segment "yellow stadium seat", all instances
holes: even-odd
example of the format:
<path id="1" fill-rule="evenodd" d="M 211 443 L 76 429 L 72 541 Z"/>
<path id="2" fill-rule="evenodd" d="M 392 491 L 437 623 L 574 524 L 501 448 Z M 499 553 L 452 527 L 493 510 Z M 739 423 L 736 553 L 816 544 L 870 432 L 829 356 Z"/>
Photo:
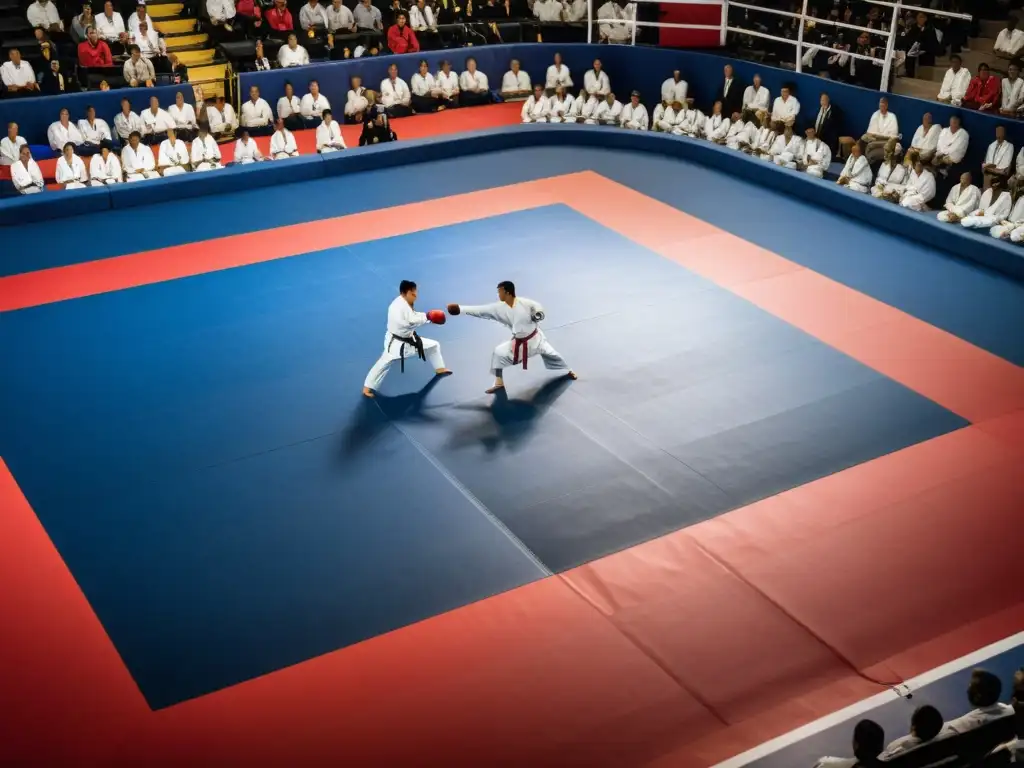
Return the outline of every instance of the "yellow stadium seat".
<path id="1" fill-rule="evenodd" d="M 154 25 L 161 34 L 166 35 L 194 33 L 196 28 L 196 19 L 173 19 L 171 20 L 164 20 L 160 21 L 154 20 Z"/>

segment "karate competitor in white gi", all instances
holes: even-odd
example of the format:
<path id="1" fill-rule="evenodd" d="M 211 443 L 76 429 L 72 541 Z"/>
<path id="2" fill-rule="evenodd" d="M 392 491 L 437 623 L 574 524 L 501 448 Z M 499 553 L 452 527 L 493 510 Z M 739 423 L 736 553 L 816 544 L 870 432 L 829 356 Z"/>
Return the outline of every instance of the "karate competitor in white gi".
<path id="1" fill-rule="evenodd" d="M 565 370 L 568 377 L 574 380 L 578 378 L 561 356 L 546 339 L 539 326 L 545 316 L 543 308 L 537 301 L 517 297 L 514 284 L 510 281 L 502 281 L 497 288 L 499 302 L 477 306 L 461 306 L 455 303 L 447 305 L 448 313 L 453 316 L 463 313 L 470 316 L 493 320 L 511 329 L 514 338 L 495 347 L 491 360 L 491 371 L 495 377 L 494 385 L 485 392 L 491 395 L 504 389 L 503 370 L 508 367 L 522 364 L 525 371 L 528 358 L 540 355 L 546 368 L 550 370 Z"/>
<path id="2" fill-rule="evenodd" d="M 445 367 L 438 341 L 420 337 L 415 329 L 433 320 L 427 314 L 415 311 L 414 306 L 418 291 L 416 283 L 404 280 L 399 284 L 400 295 L 393 300 L 388 309 L 387 329 L 384 341 L 384 350 L 367 375 L 362 392 L 365 397 L 373 398 L 393 363 L 399 360 L 404 373 L 405 358 L 418 357 L 433 364 L 436 376 L 448 376 L 452 372 Z M 439 316 L 440 322 L 444 323 L 444 313 L 434 309 L 430 314 Z"/>

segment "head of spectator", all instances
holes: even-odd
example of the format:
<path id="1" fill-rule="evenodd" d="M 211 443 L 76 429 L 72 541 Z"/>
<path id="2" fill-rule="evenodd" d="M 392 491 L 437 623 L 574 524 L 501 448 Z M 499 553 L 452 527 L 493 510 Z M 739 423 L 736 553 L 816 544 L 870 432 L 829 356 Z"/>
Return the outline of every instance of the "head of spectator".
<path id="1" fill-rule="evenodd" d="M 864 149 L 864 144 L 860 141 L 856 141 L 851 147 L 851 154 L 854 158 L 858 158 L 863 155 Z"/>
<path id="2" fill-rule="evenodd" d="M 1007 19 L 1006 24 L 1006 29 L 1012 33 L 1018 25 L 1018 21 L 1016 15 L 1010 14 Z"/>
<path id="3" fill-rule="evenodd" d="M 252 85 L 249 91 L 250 99 L 253 104 L 257 103 L 260 97 L 260 92 L 258 86 Z"/>
<path id="4" fill-rule="evenodd" d="M 858 722 L 854 729 L 853 740 L 853 752 L 859 763 L 869 765 L 875 765 L 878 757 L 884 749 L 884 731 L 880 725 L 871 720 L 866 719 Z"/>
<path id="5" fill-rule="evenodd" d="M 968 689 L 968 701 L 976 708 L 983 708 L 990 707 L 998 703 L 1002 688 L 1001 681 L 997 675 L 982 669 L 975 669 L 972 673 Z"/>
<path id="6" fill-rule="evenodd" d="M 99 35 L 98 32 L 94 26 L 91 25 L 87 27 L 86 35 L 89 44 L 95 47 L 98 43 L 99 39 Z"/>
<path id="7" fill-rule="evenodd" d="M 964 172 L 960 178 L 960 183 L 963 188 L 966 188 L 971 186 L 973 182 L 973 178 L 971 172 Z"/>
<path id="8" fill-rule="evenodd" d="M 139 3 L 136 7 L 136 13 L 137 17 L 140 21 L 140 23 L 145 20 L 147 16 L 147 11 L 145 3 Z"/>
<path id="9" fill-rule="evenodd" d="M 927 742 L 936 738 L 943 728 L 944 720 L 938 709 L 930 705 L 924 705 L 915 710 L 911 719 L 911 734 L 923 742 Z"/>
<path id="10" fill-rule="evenodd" d="M 730 64 L 726 64 L 723 69 L 724 79 L 727 81 L 733 79 L 734 75 L 734 67 Z"/>
<path id="11" fill-rule="evenodd" d="M 292 51 L 296 50 L 298 46 L 297 41 L 297 36 L 293 33 L 289 33 L 287 40 L 287 45 Z"/>
<path id="12" fill-rule="evenodd" d="M 149 104 L 152 114 L 157 114 L 160 108 L 159 100 L 157 96 L 151 96 L 149 100 Z"/>
<path id="13" fill-rule="evenodd" d="M 397 81 L 398 75 L 398 68 L 396 64 L 392 63 L 388 68 L 387 72 L 388 74 L 388 78 L 393 82 Z"/>
<path id="14" fill-rule="evenodd" d="M 258 60 L 264 58 L 264 54 L 263 41 L 257 39 L 255 49 L 255 58 Z"/>
<path id="15" fill-rule="evenodd" d="M 781 124 L 776 122 L 776 132 L 778 132 L 781 125 L 781 132 L 784 136 L 787 142 L 792 138 L 794 132 L 793 125 L 790 123 Z"/>
<path id="16" fill-rule="evenodd" d="M 290 81 L 286 81 L 284 87 L 284 97 L 290 101 L 294 96 L 294 86 Z"/>
<path id="17" fill-rule="evenodd" d="M 520 63 L 518 59 L 512 59 L 510 63 L 510 69 L 512 72 L 517 74 L 520 70 Z"/>
<path id="18" fill-rule="evenodd" d="M 137 131 L 132 131 L 129 136 L 129 145 L 133 150 L 137 149 L 140 143 L 141 139 L 141 134 Z"/>
<path id="19" fill-rule="evenodd" d="M 130 100 L 126 97 L 121 98 L 121 111 L 123 115 L 128 116 L 131 111 L 131 105 Z"/>
<path id="20" fill-rule="evenodd" d="M 752 84 L 754 89 L 757 90 L 761 87 L 762 83 L 761 75 L 755 74 L 752 79 Z"/>
<path id="21" fill-rule="evenodd" d="M 139 31 L 141 37 L 148 37 L 148 30 L 149 32 L 148 22 L 142 21 L 139 25 Z"/>
<path id="22" fill-rule="evenodd" d="M 535 83 L 533 89 L 533 96 L 536 102 L 541 101 L 544 97 L 544 88 L 543 84 Z"/>
<path id="23" fill-rule="evenodd" d="M 606 96 L 605 100 L 606 100 L 607 104 L 611 106 L 615 103 L 615 93 L 609 92 Z"/>
<path id="24" fill-rule="evenodd" d="M 814 141 L 816 138 L 816 130 L 815 126 L 811 125 L 805 131 L 806 141 Z"/>
<path id="25" fill-rule="evenodd" d="M 318 81 L 314 80 L 311 80 L 308 85 L 310 95 L 315 99 L 318 97 L 320 92 L 319 89 Z"/>
<path id="26" fill-rule="evenodd" d="M 93 24 L 93 14 L 91 2 L 84 2 L 82 5 L 82 10 L 79 18 L 82 26 L 87 26 Z"/>
<path id="27" fill-rule="evenodd" d="M 673 82 L 677 83 L 681 81 L 681 71 L 677 69 L 678 70 L 673 70 L 672 76 Z M 599 70 L 599 68 L 595 66 L 595 69 Z"/>
<path id="28" fill-rule="evenodd" d="M 922 117 L 922 125 L 926 134 L 933 124 L 933 118 L 931 113 L 926 112 Z"/>
<path id="29" fill-rule="evenodd" d="M 402 29 L 406 26 L 407 18 L 405 12 L 401 11 L 396 15 L 396 24 L 400 31 Z M 397 3 L 400 0 L 396 0 Z"/>
<path id="30" fill-rule="evenodd" d="M 239 134 L 240 140 L 243 144 L 247 144 L 250 137 L 250 133 L 248 127 L 242 126 L 239 130 Z M 325 120 L 324 123 L 329 122 Z"/>
<path id="31" fill-rule="evenodd" d="M 819 101 L 822 108 L 826 108 L 830 106 L 830 98 L 828 94 L 822 91 Z"/>
<path id="32" fill-rule="evenodd" d="M 442 72 L 446 75 L 450 73 L 451 69 L 451 64 L 449 60 L 446 59 L 441 62 L 440 67 Z"/>
<path id="33" fill-rule="evenodd" d="M 952 115 L 949 120 L 949 129 L 953 134 L 959 131 L 961 127 L 961 118 L 957 115 Z"/>
<path id="34" fill-rule="evenodd" d="M 322 120 L 323 124 L 330 126 L 332 120 L 332 113 L 330 109 L 324 109 L 322 113 Z"/>
<path id="35" fill-rule="evenodd" d="M 287 0 L 274 0 L 274 4 L 275 8 L 278 12 L 284 14 L 287 10 Z"/>
<path id="36" fill-rule="evenodd" d="M 112 149 L 112 144 L 110 140 L 106 139 L 102 139 L 100 143 L 100 153 L 104 160 L 108 157 Z"/>
<path id="37" fill-rule="evenodd" d="M 977 77 L 983 82 L 987 81 L 990 76 L 990 70 L 988 65 L 984 63 L 980 63 L 978 67 L 978 72 Z"/>
<path id="38" fill-rule="evenodd" d="M 96 111 L 93 106 L 89 105 L 86 110 L 86 120 L 90 125 L 94 123 L 96 116 Z"/>
<path id="39" fill-rule="evenodd" d="M 21 57 L 20 50 L 16 48 L 11 48 L 9 51 L 9 59 L 16 67 L 20 65 Z"/>
<path id="40" fill-rule="evenodd" d="M 467 57 L 465 64 L 467 71 L 471 73 L 475 72 L 477 68 L 477 64 L 474 57 Z"/>
<path id="41" fill-rule="evenodd" d="M 635 108 L 640 105 L 640 99 L 641 95 L 639 91 L 635 90 L 631 92 L 630 101 L 631 105 Z M 716 103 L 720 114 L 721 105 L 719 101 Z"/>
<path id="42" fill-rule="evenodd" d="M 132 44 L 129 50 L 130 56 L 132 62 L 137 63 L 141 57 L 141 51 L 138 45 Z"/>
<path id="43" fill-rule="evenodd" d="M 99 89 L 101 91 L 110 91 L 110 86 L 108 81 L 104 79 L 100 82 Z"/>
<path id="44" fill-rule="evenodd" d="M 558 85 L 555 90 L 555 95 L 558 100 L 561 101 L 565 100 L 566 92 L 564 85 Z"/>
<path id="45" fill-rule="evenodd" d="M 69 125 L 70 119 L 69 110 L 66 108 L 61 108 L 59 115 L 59 120 L 60 124 L 66 127 Z"/>
<path id="46" fill-rule="evenodd" d="M 277 117 L 274 124 L 276 131 L 282 132 L 286 131 L 285 123 L 283 118 Z"/>
<path id="47" fill-rule="evenodd" d="M 927 25 L 928 21 L 928 17 L 926 13 L 922 12 L 918 12 L 916 16 L 916 23 L 919 29 L 924 29 Z"/>
<path id="48" fill-rule="evenodd" d="M 64 158 L 66 162 L 70 165 L 73 159 L 74 155 L 75 146 L 73 142 L 67 142 L 63 147 L 62 153 Z"/>
<path id="49" fill-rule="evenodd" d="M 18 135 L 19 128 L 16 122 L 9 122 L 7 128 L 7 135 L 10 140 L 12 144 L 16 144 L 16 140 Z"/>
<path id="50" fill-rule="evenodd" d="M 556 69 L 560 69 L 563 61 L 561 54 L 559 52 L 555 52 L 553 59 L 553 63 Z"/>
<path id="51" fill-rule="evenodd" d="M 595 59 L 593 63 L 593 70 L 596 74 L 600 74 L 602 68 L 602 64 L 600 59 Z"/>
<path id="52" fill-rule="evenodd" d="M 713 110 L 712 114 L 715 115 L 721 116 L 722 114 L 723 105 L 721 101 L 716 101 L 713 106 Z"/>
<path id="53" fill-rule="evenodd" d="M 954 73 L 959 71 L 962 66 L 962 60 L 960 56 L 956 54 L 950 55 L 950 68 Z"/>
<path id="54" fill-rule="evenodd" d="M 19 154 L 19 159 L 26 168 L 28 164 L 32 159 L 31 154 L 31 150 L 27 144 L 20 145 Z"/>
<path id="55" fill-rule="evenodd" d="M 1008 74 L 1008 78 L 1011 82 L 1015 82 L 1018 78 L 1020 74 L 1020 68 L 1018 64 L 1014 63 L 1010 63 L 1007 70 Z"/>
<path id="56" fill-rule="evenodd" d="M 184 100 L 184 96 L 183 92 L 178 91 L 175 96 L 175 104 L 179 109 L 183 107 L 185 102 Z"/>
<path id="57" fill-rule="evenodd" d="M 104 15 L 109 19 L 113 17 L 114 13 L 112 0 L 106 0 L 103 7 Z"/>
<path id="58" fill-rule="evenodd" d="M 995 127 L 995 137 L 997 143 L 1002 144 L 1006 139 L 1006 129 L 1005 125 L 1000 124 Z"/>
<path id="59" fill-rule="evenodd" d="M 889 103 L 887 97 L 881 97 L 879 103 L 879 111 L 882 115 L 886 115 L 888 112 Z"/>

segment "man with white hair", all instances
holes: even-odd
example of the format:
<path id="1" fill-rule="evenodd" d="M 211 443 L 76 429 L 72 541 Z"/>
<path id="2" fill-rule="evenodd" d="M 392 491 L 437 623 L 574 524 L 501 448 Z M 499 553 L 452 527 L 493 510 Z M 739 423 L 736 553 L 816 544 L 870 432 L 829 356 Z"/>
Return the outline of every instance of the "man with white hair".
<path id="1" fill-rule="evenodd" d="M 636 90 L 632 91 L 630 100 L 623 108 L 620 117 L 620 123 L 623 128 L 634 130 L 646 131 L 649 127 L 649 116 L 646 108 L 640 101 L 640 92 Z"/>

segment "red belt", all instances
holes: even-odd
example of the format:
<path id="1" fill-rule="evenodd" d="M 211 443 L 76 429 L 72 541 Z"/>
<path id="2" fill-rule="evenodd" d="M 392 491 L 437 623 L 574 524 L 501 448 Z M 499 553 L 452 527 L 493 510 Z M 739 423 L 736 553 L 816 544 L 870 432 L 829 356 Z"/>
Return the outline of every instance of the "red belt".
<path id="1" fill-rule="evenodd" d="M 528 342 L 537 335 L 538 331 L 536 328 L 533 332 L 526 337 L 521 338 L 513 337 L 513 365 L 519 365 L 520 350 L 522 349 L 522 364 L 525 371 L 527 369 L 528 353 Z"/>

